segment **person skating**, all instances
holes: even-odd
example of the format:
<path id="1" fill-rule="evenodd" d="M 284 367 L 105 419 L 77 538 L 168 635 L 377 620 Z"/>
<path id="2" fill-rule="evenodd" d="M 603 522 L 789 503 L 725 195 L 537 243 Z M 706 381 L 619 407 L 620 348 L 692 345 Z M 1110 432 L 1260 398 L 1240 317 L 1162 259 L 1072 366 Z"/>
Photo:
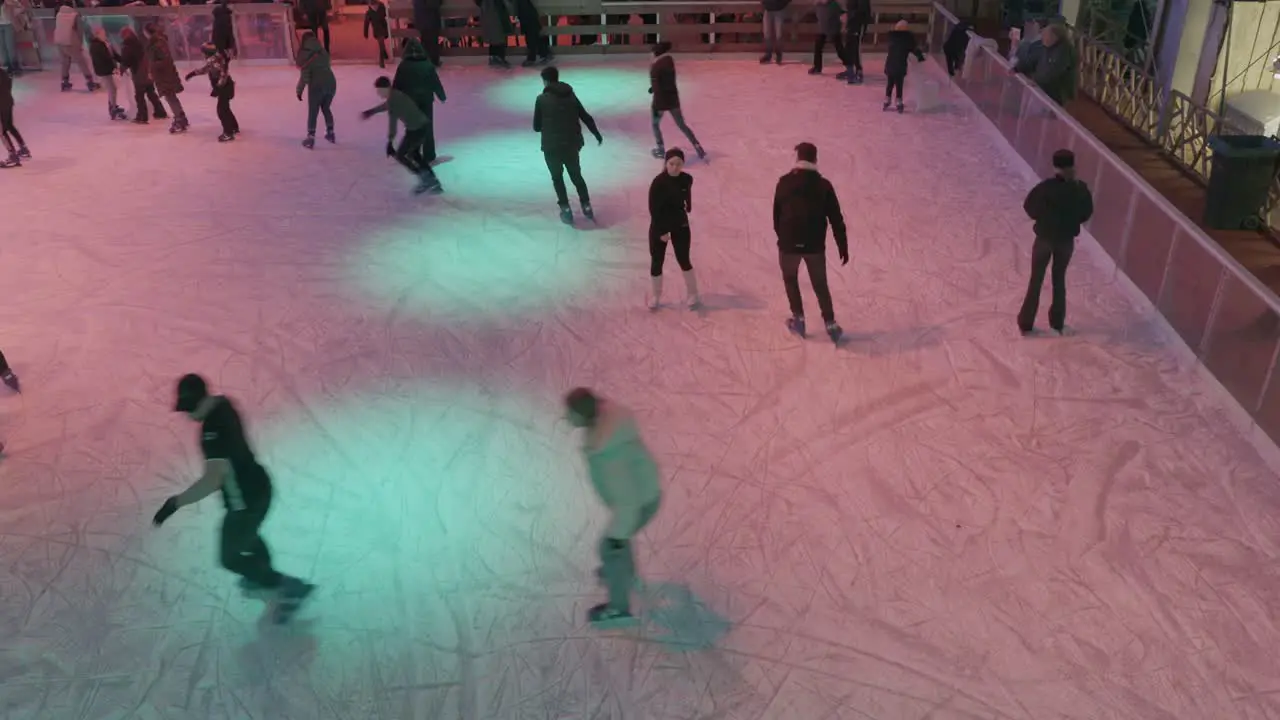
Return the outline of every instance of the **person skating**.
<path id="1" fill-rule="evenodd" d="M 788 321 L 788 328 L 801 337 L 805 336 L 805 317 L 798 276 L 801 264 L 806 266 L 827 332 L 837 342 L 843 331 L 836 322 L 827 278 L 826 239 L 829 224 L 836 243 L 841 265 L 847 265 L 849 259 L 846 227 L 836 192 L 831 183 L 817 171 L 817 147 L 807 141 L 796 146 L 796 166 L 777 182 L 773 206 L 773 226 L 777 237 L 784 285 L 792 316 Z"/>
<path id="2" fill-rule="evenodd" d="M 1092 217 L 1093 201 L 1091 192 L 1087 185 L 1076 178 L 1074 154 L 1068 150 L 1058 150 L 1051 159 L 1056 174 L 1035 186 L 1024 200 L 1024 210 L 1034 222 L 1035 237 L 1028 290 L 1017 318 L 1019 329 L 1025 335 L 1032 334 L 1046 271 L 1051 266 L 1052 299 L 1048 315 L 1049 326 L 1058 334 L 1066 334 L 1066 272 L 1074 251 L 1075 239 L 1079 234 L 1082 225 Z"/>
<path id="3" fill-rule="evenodd" d="M 377 44 L 379 55 L 379 68 L 384 68 L 389 57 L 386 41 L 389 36 L 388 13 L 387 6 L 380 0 L 371 0 L 364 16 L 363 35 L 365 39 L 369 39 L 371 33 Z"/>
<path id="4" fill-rule="evenodd" d="M 222 567 L 239 576 L 242 589 L 273 591 L 278 594 L 277 621 L 287 620 L 314 590 L 313 585 L 279 572 L 273 567 L 270 552 L 260 532 L 271 505 L 273 492 L 269 474 L 257 460 L 246 435 L 241 417 L 231 400 L 224 396 L 210 395 L 205 380 L 196 374 L 188 374 L 178 381 L 175 409 L 200 424 L 201 449 L 206 461 L 201 477 L 184 492 L 168 498 L 152 519 L 157 528 L 181 508 L 196 503 L 220 490 L 226 512 L 220 531 L 220 557 Z"/>
<path id="5" fill-rule="evenodd" d="M 363 112 L 362 117 L 366 119 L 385 111 L 389 117 L 389 128 L 386 149 L 387 155 L 393 158 L 417 177 L 419 181 L 414 194 L 428 193 L 439 194 L 444 190 L 429 163 L 421 162 L 422 146 L 430 130 L 430 120 L 409 95 L 393 88 L 391 78 L 382 75 L 375 82 L 375 88 L 383 103 Z M 406 127 L 398 148 L 395 144 L 398 123 Z"/>
<path id="6" fill-rule="evenodd" d="M 651 291 L 649 307 L 656 310 L 660 307 L 663 284 L 662 274 L 668 243 L 673 247 L 676 260 L 682 271 L 686 290 L 686 305 L 695 310 L 701 303 L 695 274 L 690 258 L 691 234 L 689 218 L 693 177 L 683 171 L 685 155 L 678 147 L 666 151 L 664 169 L 651 183 L 648 198 L 650 217 L 649 235 Z"/>
<path id="7" fill-rule="evenodd" d="M 300 8 L 304 15 L 310 31 L 323 36 L 323 47 L 327 52 L 330 48 L 330 40 L 329 13 L 332 9 L 332 0 L 300 0 Z"/>
<path id="8" fill-rule="evenodd" d="M 55 17 L 54 43 L 58 48 L 61 59 L 61 89 L 65 92 L 71 90 L 70 72 L 72 64 L 76 65 L 85 79 L 87 89 L 91 92 L 97 90 L 100 86 L 95 82 L 85 59 L 83 50 L 84 34 L 80 15 L 72 0 L 63 0 Z"/>
<path id="9" fill-rule="evenodd" d="M 672 47 L 670 42 L 660 42 L 654 46 L 653 51 L 655 58 L 650 69 L 651 116 L 653 132 L 656 144 L 652 154 L 657 158 L 667 157 L 661 127 L 661 121 L 664 114 L 670 114 L 673 120 L 689 141 L 700 159 L 705 159 L 706 153 L 687 124 L 681 110 L 675 65 L 671 52 Z"/>
<path id="10" fill-rule="evenodd" d="M 540 72 L 545 88 L 536 100 L 533 121 L 533 130 L 541 134 L 541 147 L 553 184 L 562 221 L 569 225 L 574 221 L 563 177 L 566 171 L 578 194 L 582 213 L 588 220 L 594 220 L 594 213 L 590 200 L 588 188 L 581 174 L 580 151 L 585 144 L 582 128 L 584 124 L 600 145 L 603 138 L 593 118 L 584 108 L 570 85 L 560 81 L 558 68 L 546 67 Z"/>
<path id="11" fill-rule="evenodd" d="M 909 57 L 914 54 L 919 62 L 925 62 L 924 55 L 917 43 L 915 34 L 909 30 L 907 21 L 898 21 L 888 36 L 888 46 L 885 64 L 886 84 L 886 93 L 883 110 L 888 111 L 893 104 L 896 96 L 896 108 L 898 113 L 904 113 L 903 95 L 905 80 L 908 71 Z"/>
<path id="12" fill-rule="evenodd" d="M 844 80 L 849 84 L 862 84 L 864 80 L 863 69 L 861 58 L 861 44 L 864 33 L 872 18 L 870 0 L 848 0 L 848 11 L 846 17 L 845 27 L 844 58 L 845 70 L 837 74 L 836 78 Z"/>
<path id="13" fill-rule="evenodd" d="M 134 94 L 135 115 L 133 121 L 136 125 L 149 123 L 148 112 L 148 101 L 153 109 L 155 119 L 167 119 L 168 115 L 164 110 L 151 78 L 146 56 L 146 51 L 141 40 L 132 28 L 126 27 L 121 30 L 120 66 L 123 70 L 127 71 L 131 80 Z"/>
<path id="14" fill-rule="evenodd" d="M 762 0 L 764 54 L 760 60 L 760 64 L 767 64 L 772 60 L 781 66 L 783 59 L 782 53 L 783 35 L 787 9 L 792 0 Z"/>
<path id="15" fill-rule="evenodd" d="M 565 400 L 568 419 L 573 426 L 586 430 L 582 448 L 592 485 L 610 513 L 608 524 L 599 544 L 600 569 L 596 573 L 607 589 L 608 601 L 590 608 L 588 620 L 599 627 L 617 627 L 633 625 L 638 621 L 631 613 L 630 598 L 638 578 L 632 540 L 654 518 L 661 504 L 661 488 L 657 463 L 641 438 L 635 419 L 627 408 L 598 396 L 587 388 L 577 388 L 568 393 Z"/>
<path id="16" fill-rule="evenodd" d="M 157 94 L 168 104 L 173 120 L 170 129 L 170 133 L 181 133 L 189 130 L 189 122 L 178 96 L 184 89 L 170 47 L 167 35 L 161 24 L 152 22 L 144 25 L 144 33 L 147 38 L 144 60 Z"/>
<path id="17" fill-rule="evenodd" d="M 235 83 L 228 70 L 229 59 L 225 53 L 219 50 L 211 43 L 206 43 L 201 49 L 206 58 L 204 65 L 188 73 L 185 78 L 188 81 L 199 75 L 208 75 L 211 87 L 211 96 L 217 99 L 216 112 L 222 127 L 222 133 L 218 138 L 219 142 L 232 142 L 240 132 L 238 121 L 231 108 L 230 104 L 235 95 Z"/>
<path id="18" fill-rule="evenodd" d="M 815 7 L 818 23 L 818 32 L 815 37 L 813 61 L 809 74 L 814 75 L 822 74 L 823 68 L 823 56 L 826 43 L 830 40 L 842 65 L 847 65 L 844 43 L 842 38 L 841 17 L 844 11 L 838 0 L 818 0 Z"/>
<path id="19" fill-rule="evenodd" d="M 14 124 L 14 100 L 12 90 L 12 78 L 4 69 L 0 67 L 0 139 L 8 153 L 8 157 L 0 161 L 0 169 L 16 168 L 21 166 L 21 160 L 31 158 L 31 154 L 26 145 L 21 135 Z"/>
<path id="20" fill-rule="evenodd" d="M 414 158 L 418 163 L 429 166 L 437 159 L 437 151 L 434 133 L 434 104 L 437 99 L 442 103 L 446 101 L 447 97 L 435 64 L 432 63 L 426 50 L 416 39 L 410 38 L 404 44 L 401 61 L 396 70 L 392 83 L 392 88 L 406 94 L 414 101 L 427 117 L 426 135 L 420 147 L 420 153 Z"/>
<path id="21" fill-rule="evenodd" d="M 336 77 L 332 71 L 329 53 L 324 49 L 316 35 L 309 31 L 303 34 L 297 60 L 300 71 L 300 76 L 296 88 L 296 95 L 300 102 L 306 89 L 308 107 L 307 124 L 307 135 L 303 142 L 303 146 L 309 149 L 314 148 L 316 127 L 318 114 L 323 114 L 326 125 L 325 139 L 332 144 L 336 142 L 334 122 L 331 106 L 336 94 L 337 84 Z"/>
<path id="22" fill-rule="evenodd" d="M 480 25 L 483 39 L 489 50 L 489 66 L 507 69 L 511 67 L 506 57 L 507 47 L 507 41 L 513 30 L 510 20 L 510 15 L 505 0 L 473 0 L 480 11 Z"/>
<path id="23" fill-rule="evenodd" d="M 119 55 L 109 43 L 105 29 L 101 27 L 96 27 L 89 44 L 89 54 L 93 71 L 107 91 L 108 110 L 110 119 L 115 120 L 128 120 L 128 114 L 118 104 L 118 90 L 115 77 L 119 60 Z"/>
<path id="24" fill-rule="evenodd" d="M 550 62 L 552 58 L 550 39 L 543 33 L 541 16 L 533 0 L 514 0 L 515 14 L 519 22 L 521 32 L 526 42 L 526 60 L 521 64 L 525 67 L 531 67 Z"/>
<path id="25" fill-rule="evenodd" d="M 949 34 L 943 45 L 943 50 L 948 76 L 953 77 L 963 70 L 964 63 L 969 41 L 969 32 L 971 28 L 969 22 L 961 21 Z"/>

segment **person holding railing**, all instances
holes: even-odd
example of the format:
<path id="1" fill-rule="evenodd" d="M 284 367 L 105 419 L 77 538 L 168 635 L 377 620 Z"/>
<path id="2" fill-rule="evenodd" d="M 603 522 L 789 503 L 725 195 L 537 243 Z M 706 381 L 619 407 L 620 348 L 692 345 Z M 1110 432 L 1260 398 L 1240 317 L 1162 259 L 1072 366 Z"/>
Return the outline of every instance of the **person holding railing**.
<path id="1" fill-rule="evenodd" d="M 1056 23 L 1048 23 L 1041 29 L 1039 47 L 1029 44 L 1025 55 L 1021 56 L 1015 66 L 1015 72 L 1026 75 L 1047 95 L 1060 105 L 1074 98 L 1078 71 L 1078 63 L 1074 47 L 1067 40 L 1065 27 Z"/>
<path id="2" fill-rule="evenodd" d="M 861 84 L 863 80 L 863 68 L 861 60 L 861 43 L 865 29 L 871 21 L 872 14 L 869 0 L 849 0 L 845 31 L 845 71 L 836 75 L 837 79 L 844 79 L 849 84 Z"/>
<path id="3" fill-rule="evenodd" d="M 1050 328 L 1060 335 L 1065 334 L 1066 298 L 1065 280 L 1067 268 L 1073 255 L 1075 239 L 1094 212 L 1091 191 L 1085 183 L 1076 178 L 1074 154 L 1069 150 L 1058 150 L 1051 159 L 1056 174 L 1034 187 L 1024 201 L 1024 210 L 1034 222 L 1035 240 L 1032 251 L 1032 264 L 1028 289 L 1017 318 L 1018 328 L 1024 336 L 1033 334 L 1040 296 L 1046 272 L 1051 267 L 1052 300 L 1048 315 Z"/>
<path id="4" fill-rule="evenodd" d="M 772 60 L 777 64 L 782 65 L 782 54 L 783 32 L 787 8 L 792 0 L 762 0 L 763 12 L 763 30 L 764 54 L 760 60 L 760 64 L 767 64 Z"/>

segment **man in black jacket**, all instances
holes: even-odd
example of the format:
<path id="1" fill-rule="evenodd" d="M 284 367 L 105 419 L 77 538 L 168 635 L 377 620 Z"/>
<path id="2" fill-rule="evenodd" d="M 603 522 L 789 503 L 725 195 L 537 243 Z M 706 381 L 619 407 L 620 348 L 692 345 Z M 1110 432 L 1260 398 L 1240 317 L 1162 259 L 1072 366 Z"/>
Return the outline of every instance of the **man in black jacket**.
<path id="1" fill-rule="evenodd" d="M 763 24 L 764 54 L 760 60 L 760 64 L 768 64 L 772 58 L 778 65 L 782 64 L 782 48 L 783 30 L 787 8 L 792 0 L 762 0 L 763 11 Z"/>
<path id="2" fill-rule="evenodd" d="M 1040 295 L 1046 271 L 1051 266 L 1052 300 L 1048 315 L 1050 327 L 1060 335 L 1065 333 L 1066 292 L 1065 283 L 1066 272 L 1074 250 L 1074 242 L 1083 224 L 1091 218 L 1093 211 L 1092 195 L 1086 184 L 1076 178 L 1073 152 L 1059 149 L 1053 156 L 1054 177 L 1044 180 L 1032 189 L 1024 203 L 1025 212 L 1034 222 L 1035 240 L 1032 253 L 1032 266 L 1029 287 L 1017 319 L 1019 328 L 1024 335 L 1033 333 Z"/>
<path id="3" fill-rule="evenodd" d="M 305 19 L 310 29 L 323 39 L 323 45 L 327 53 L 330 49 L 330 34 L 328 14 L 332 8 L 331 0 L 300 0 L 300 8 L 305 15 Z"/>
<path id="4" fill-rule="evenodd" d="M 536 100 L 532 130 L 541 134 L 541 146 L 547 166 L 551 174 L 562 221 L 570 225 L 573 220 L 563 176 L 566 170 L 577 191 L 583 215 L 590 220 L 595 220 L 588 189 L 581 173 L 580 152 L 585 143 L 582 128 L 584 124 L 601 145 L 603 139 L 592 116 L 584 108 L 570 85 L 560 82 L 558 69 L 553 66 L 542 69 L 541 74 L 545 88 Z"/>
<path id="5" fill-rule="evenodd" d="M 817 171 L 817 147 L 807 141 L 796 146 L 797 165 L 779 180 L 776 188 L 773 209 L 773 223 L 778 242 L 781 269 L 792 316 L 788 321 L 789 330 L 803 337 L 805 333 L 804 312 L 798 277 L 800 264 L 806 265 L 828 334 L 837 341 L 843 332 L 836 322 L 827 279 L 825 251 L 828 222 L 833 232 L 842 266 L 849 261 L 846 226 L 833 185 Z"/>

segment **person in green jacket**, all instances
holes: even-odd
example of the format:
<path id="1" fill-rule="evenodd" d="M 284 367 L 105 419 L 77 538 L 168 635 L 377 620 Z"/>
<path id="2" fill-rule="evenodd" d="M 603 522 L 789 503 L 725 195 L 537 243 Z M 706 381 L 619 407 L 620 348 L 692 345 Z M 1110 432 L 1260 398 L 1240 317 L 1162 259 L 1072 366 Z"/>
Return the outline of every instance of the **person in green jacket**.
<path id="1" fill-rule="evenodd" d="M 337 82 L 331 67 L 330 55 L 324 48 L 315 33 L 308 31 L 302 36 L 301 45 L 297 59 L 300 75 L 296 90 L 297 99 L 302 102 L 304 89 L 306 90 L 308 107 L 307 136 L 302 145 L 309 149 L 314 147 L 318 113 L 323 113 L 326 125 L 325 139 L 332 144 L 336 142 L 333 116 L 331 106 L 336 94 Z"/>

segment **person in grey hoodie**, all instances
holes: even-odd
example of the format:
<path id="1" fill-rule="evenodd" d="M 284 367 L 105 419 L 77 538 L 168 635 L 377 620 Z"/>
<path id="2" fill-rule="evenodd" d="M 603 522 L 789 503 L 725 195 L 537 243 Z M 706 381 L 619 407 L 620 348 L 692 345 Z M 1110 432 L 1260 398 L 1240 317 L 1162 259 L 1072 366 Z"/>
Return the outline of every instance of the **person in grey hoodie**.
<path id="1" fill-rule="evenodd" d="M 786 10 L 792 0 L 762 0 L 763 11 L 763 22 L 764 54 L 760 60 L 760 64 L 767 64 L 772 60 L 778 64 L 782 64 L 782 38 L 786 15 Z"/>
<path id="2" fill-rule="evenodd" d="M 1014 71 L 1028 76 L 1053 100 L 1060 105 L 1074 98 L 1077 83 L 1078 65 L 1075 49 L 1068 38 L 1066 28 L 1056 23 L 1049 23 L 1040 32 L 1040 47 L 1029 46 L 1026 55 L 1020 57 Z"/>
<path id="3" fill-rule="evenodd" d="M 63 0 L 55 18 L 54 41 L 58 48 L 61 59 L 61 89 L 65 92 L 71 90 L 73 86 L 70 80 L 70 71 L 73 61 L 85 79 L 87 88 L 91 93 L 100 87 L 93 77 L 84 55 L 84 33 L 79 12 L 75 8 L 72 0 Z"/>
<path id="4" fill-rule="evenodd" d="M 315 33 L 310 31 L 303 34 L 297 59 L 300 75 L 296 88 L 296 95 L 299 101 L 303 101 L 303 91 L 307 92 L 308 115 L 307 120 L 307 135 L 302 144 L 307 149 L 314 149 L 316 128 L 318 114 L 322 113 L 326 123 L 326 140 L 331 143 L 336 143 L 334 120 L 331 108 L 337 89 L 336 77 L 332 71 L 329 53 L 324 49 Z"/>
<path id="5" fill-rule="evenodd" d="M 661 502 L 661 490 L 657 463 L 641 438 L 633 415 L 624 407 L 600 397 L 587 388 L 575 388 L 565 398 L 568 419 L 573 426 L 585 430 L 583 450 L 592 484 L 602 502 L 610 512 L 610 518 L 599 546 L 600 568 L 596 573 L 608 590 L 608 601 L 590 608 L 588 620 L 599 627 L 616 627 L 636 624 L 636 619 L 630 611 L 630 595 L 637 582 L 636 564 L 632 546 L 633 538 L 655 517 Z"/>

